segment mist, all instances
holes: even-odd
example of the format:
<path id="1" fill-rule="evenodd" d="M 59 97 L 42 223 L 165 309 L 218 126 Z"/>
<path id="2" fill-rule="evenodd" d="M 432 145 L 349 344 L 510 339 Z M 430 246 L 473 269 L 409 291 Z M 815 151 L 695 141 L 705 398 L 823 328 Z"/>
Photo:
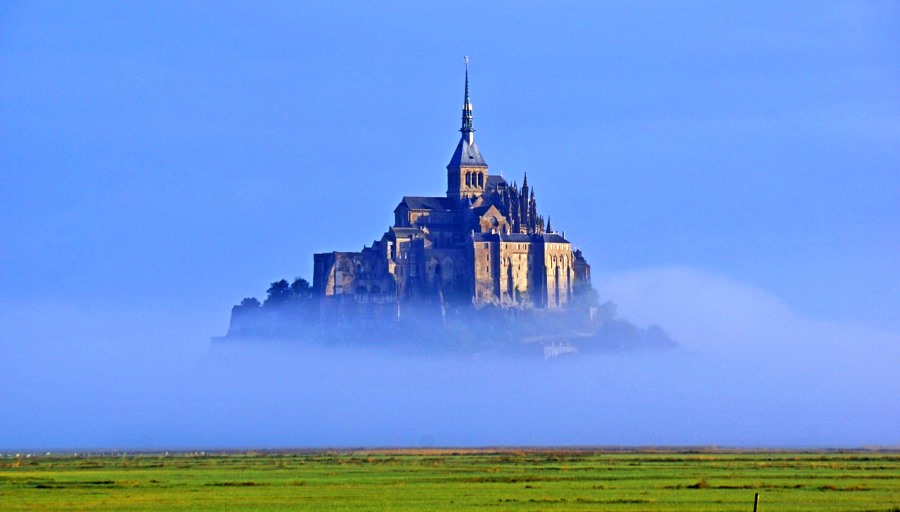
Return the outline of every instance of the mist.
<path id="1" fill-rule="evenodd" d="M 728 4 L 573 2 L 563 9 L 550 5 L 484 3 L 466 9 L 435 3 L 282 3 L 243 5 L 130 2 L 100 4 L 4 2 L 0 12 L 0 451 L 401 446 L 543 445 L 900 446 L 900 185 L 899 2 L 829 2 Z M 210 343 L 227 332 L 230 307 L 277 278 L 312 274 L 312 253 L 359 249 L 393 221 L 392 209 L 403 194 L 443 195 L 447 162 L 458 139 L 466 54 L 470 57 L 471 90 L 478 141 L 494 173 L 517 178 L 527 172 L 541 207 L 588 258 L 599 299 L 616 303 L 618 316 L 643 329 L 658 323 L 679 346 L 673 350 L 599 351 L 544 360 L 541 354 L 431 353 L 365 343 L 330 348 L 298 343 Z"/>
<path id="2" fill-rule="evenodd" d="M 900 420 L 900 384 L 893 373 L 900 362 L 900 335 L 861 325 L 823 322 L 800 317 L 775 296 L 723 277 L 688 268 L 651 268 L 603 277 L 595 284 L 602 297 L 617 301 L 621 315 L 641 326 L 659 322 L 681 345 L 677 350 L 633 351 L 570 355 L 548 360 L 539 356 L 474 353 L 430 354 L 362 344 L 333 348 L 293 342 L 210 342 L 209 319 L 167 311 L 163 307 L 3 303 L 0 316 L 0 406 L 5 413 L 0 425 L 0 450 L 74 450 L 249 449 L 318 447 L 708 445 L 744 447 L 830 447 L 897 446 Z"/>

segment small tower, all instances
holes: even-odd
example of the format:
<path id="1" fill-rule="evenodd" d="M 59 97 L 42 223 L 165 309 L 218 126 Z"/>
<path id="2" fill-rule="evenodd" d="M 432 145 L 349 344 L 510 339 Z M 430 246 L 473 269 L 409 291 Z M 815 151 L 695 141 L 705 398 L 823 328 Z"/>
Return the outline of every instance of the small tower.
<path id="1" fill-rule="evenodd" d="M 468 70 L 468 57 L 466 57 L 465 90 L 462 114 L 461 138 L 447 167 L 448 186 L 447 191 L 447 197 L 459 201 L 469 198 L 477 197 L 483 194 L 488 180 L 488 168 L 474 140 L 474 134 L 472 108 L 469 97 Z"/>

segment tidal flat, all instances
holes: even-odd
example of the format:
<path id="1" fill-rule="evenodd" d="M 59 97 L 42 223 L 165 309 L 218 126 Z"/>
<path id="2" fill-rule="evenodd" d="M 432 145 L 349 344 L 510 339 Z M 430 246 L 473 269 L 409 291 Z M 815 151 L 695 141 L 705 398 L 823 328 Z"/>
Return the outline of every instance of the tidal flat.
<path id="1" fill-rule="evenodd" d="M 524 511 L 753 511 L 755 493 L 760 495 L 759 512 L 782 511 L 900 512 L 900 451 L 770 451 L 569 449 L 527 449 L 418 449 L 148 453 L 6 454 L 0 457 L 0 511 L 75 510 L 228 510 L 251 511 L 286 510 L 448 511 L 465 510 Z"/>

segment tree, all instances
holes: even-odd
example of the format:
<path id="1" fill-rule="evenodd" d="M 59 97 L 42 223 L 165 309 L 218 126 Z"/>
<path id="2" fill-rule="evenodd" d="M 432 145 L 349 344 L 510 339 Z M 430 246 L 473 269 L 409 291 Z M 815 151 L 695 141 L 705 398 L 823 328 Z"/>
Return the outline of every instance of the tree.
<path id="1" fill-rule="evenodd" d="M 297 276 L 290 286 L 290 293 L 294 298 L 302 300 L 308 299 L 312 297 L 312 289 L 308 281 Z"/>
<path id="2" fill-rule="evenodd" d="M 269 306 L 276 306 L 281 305 L 289 299 L 291 295 L 290 286 L 286 280 L 283 279 L 272 283 L 270 287 L 267 291 L 268 296 L 264 305 Z"/>
<path id="3" fill-rule="evenodd" d="M 249 298 L 245 298 L 240 302 L 240 307 L 247 309 L 255 309 L 261 306 L 260 302 L 254 296 Z"/>

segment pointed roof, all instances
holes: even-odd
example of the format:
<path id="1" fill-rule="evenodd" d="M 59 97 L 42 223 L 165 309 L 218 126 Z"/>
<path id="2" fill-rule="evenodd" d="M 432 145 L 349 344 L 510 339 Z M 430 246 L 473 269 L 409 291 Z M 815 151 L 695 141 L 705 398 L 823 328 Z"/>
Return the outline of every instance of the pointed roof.
<path id="1" fill-rule="evenodd" d="M 472 107 L 469 96 L 468 71 L 468 57 L 466 57 L 465 89 L 463 109 L 462 110 L 462 125 L 460 131 L 462 134 L 460 141 L 455 150 L 448 167 L 472 166 L 479 167 L 487 167 L 487 166 L 474 140 L 474 133 Z"/>
<path id="2" fill-rule="evenodd" d="M 448 167 L 461 167 L 465 166 L 484 167 L 488 167 L 474 141 L 468 142 L 464 136 L 458 144 L 454 152 Z"/>

